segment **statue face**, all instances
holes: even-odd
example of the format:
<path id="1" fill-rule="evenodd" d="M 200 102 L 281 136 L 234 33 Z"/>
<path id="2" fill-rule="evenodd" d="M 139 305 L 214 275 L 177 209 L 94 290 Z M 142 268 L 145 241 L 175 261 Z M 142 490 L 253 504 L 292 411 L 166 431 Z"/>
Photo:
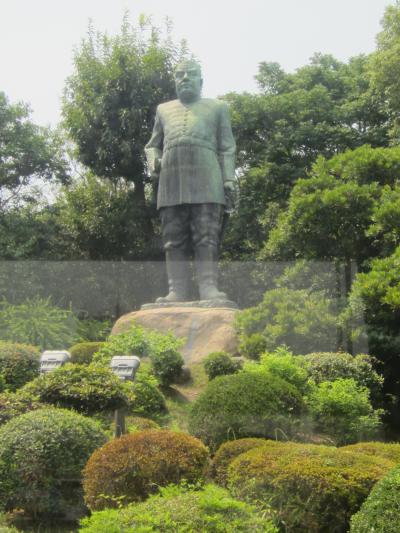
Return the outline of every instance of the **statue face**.
<path id="1" fill-rule="evenodd" d="M 175 72 L 175 81 L 177 96 L 184 103 L 190 103 L 199 99 L 201 94 L 201 90 L 203 82 L 199 65 L 193 62 L 184 62 L 178 66 Z"/>

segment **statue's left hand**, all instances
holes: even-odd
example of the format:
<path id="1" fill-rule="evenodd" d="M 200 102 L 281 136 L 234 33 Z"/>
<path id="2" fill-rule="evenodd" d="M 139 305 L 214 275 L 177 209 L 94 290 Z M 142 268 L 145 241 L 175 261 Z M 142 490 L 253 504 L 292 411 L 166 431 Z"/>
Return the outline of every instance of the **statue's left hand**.
<path id="1" fill-rule="evenodd" d="M 227 182 L 224 184 L 225 200 L 225 212 L 227 213 L 231 213 L 234 209 L 236 204 L 237 196 L 236 188 L 234 183 L 232 182 Z"/>

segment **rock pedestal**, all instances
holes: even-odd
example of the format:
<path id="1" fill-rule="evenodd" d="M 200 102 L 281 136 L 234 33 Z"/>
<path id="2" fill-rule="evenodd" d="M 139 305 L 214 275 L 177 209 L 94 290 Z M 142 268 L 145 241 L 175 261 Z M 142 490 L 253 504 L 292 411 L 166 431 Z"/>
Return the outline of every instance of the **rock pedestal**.
<path id="1" fill-rule="evenodd" d="M 113 334 L 121 333 L 129 329 L 133 323 L 138 324 L 144 327 L 165 333 L 172 332 L 176 337 L 185 338 L 186 342 L 181 351 L 186 364 L 192 364 L 200 361 L 211 352 L 220 351 L 226 351 L 232 354 L 236 354 L 238 347 L 238 340 L 233 325 L 234 319 L 237 309 L 230 308 L 186 306 L 177 303 L 173 305 L 141 309 L 124 315 L 118 319 L 112 330 Z"/>

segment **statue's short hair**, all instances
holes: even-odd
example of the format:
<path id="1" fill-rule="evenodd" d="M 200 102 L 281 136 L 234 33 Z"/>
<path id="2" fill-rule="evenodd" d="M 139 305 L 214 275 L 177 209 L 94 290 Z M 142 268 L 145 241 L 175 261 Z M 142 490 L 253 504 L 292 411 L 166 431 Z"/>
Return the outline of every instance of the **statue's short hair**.
<path id="1" fill-rule="evenodd" d="M 199 72 L 200 76 L 202 73 L 202 71 L 200 63 L 194 59 L 183 59 L 177 64 L 175 68 L 175 72 L 176 72 L 184 67 L 191 66 L 192 68 L 196 68 Z"/>

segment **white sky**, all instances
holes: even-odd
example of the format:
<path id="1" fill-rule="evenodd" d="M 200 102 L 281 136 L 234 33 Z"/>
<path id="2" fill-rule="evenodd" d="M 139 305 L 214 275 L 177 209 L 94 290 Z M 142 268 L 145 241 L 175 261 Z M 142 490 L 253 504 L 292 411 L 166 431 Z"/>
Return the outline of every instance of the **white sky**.
<path id="1" fill-rule="evenodd" d="M 330 53 L 344 62 L 351 56 L 374 51 L 376 34 L 380 31 L 380 22 L 386 6 L 395 4 L 395 0 L 244 0 L 156 0 L 0 0 L 0 91 L 4 91 L 12 102 L 23 100 L 31 105 L 35 122 L 44 125 L 56 125 L 60 118 L 60 101 L 66 77 L 72 72 L 73 49 L 86 35 L 89 18 L 93 20 L 95 29 L 113 34 L 119 31 L 124 11 L 128 9 L 134 23 L 141 12 L 152 16 L 155 23 L 161 23 L 167 14 L 173 21 L 175 41 L 187 38 L 190 48 L 202 62 L 204 79 L 204 96 L 214 97 L 230 91 L 255 91 L 256 86 L 253 78 L 261 61 L 277 61 L 289 72 L 305 64 L 315 52 Z"/>

